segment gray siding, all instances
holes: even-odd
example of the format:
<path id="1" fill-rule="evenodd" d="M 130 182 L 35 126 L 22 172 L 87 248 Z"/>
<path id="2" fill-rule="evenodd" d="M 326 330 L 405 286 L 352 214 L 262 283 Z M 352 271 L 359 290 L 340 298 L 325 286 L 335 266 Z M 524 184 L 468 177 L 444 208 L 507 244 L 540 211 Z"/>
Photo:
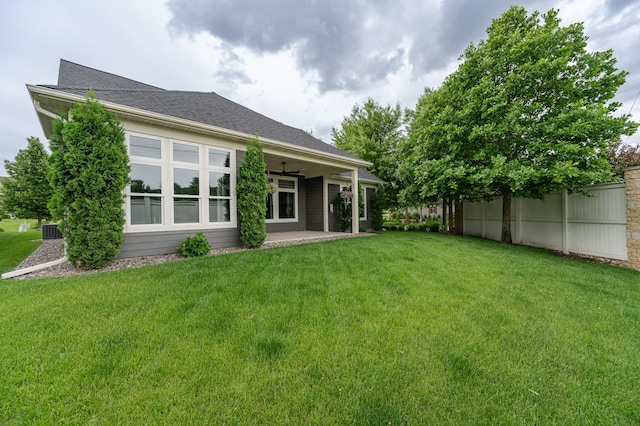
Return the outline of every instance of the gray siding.
<path id="1" fill-rule="evenodd" d="M 306 190 L 306 180 L 302 177 L 298 177 L 298 221 L 289 223 L 267 223 L 267 233 L 303 231 L 307 230 L 306 226 L 307 222 L 307 213 Z"/>
<path id="2" fill-rule="evenodd" d="M 366 188 L 366 202 L 365 207 L 366 215 L 367 219 L 363 221 L 360 222 L 360 228 L 371 229 L 372 227 L 371 204 L 371 198 L 375 192 L 375 190 L 370 188 Z"/>
<path id="3" fill-rule="evenodd" d="M 125 241 L 117 258 L 126 258 L 162 254 L 175 253 L 178 247 L 187 237 L 195 235 L 199 231 L 193 230 L 188 231 L 165 231 L 155 232 L 133 233 L 124 234 Z M 204 230 L 202 232 L 207 238 L 212 248 L 221 248 L 241 246 L 239 229 L 231 228 L 226 229 Z"/>
<path id="4" fill-rule="evenodd" d="M 314 231 L 324 231 L 323 191 L 323 184 L 324 182 L 323 177 L 318 177 L 306 181 L 307 211 L 307 230 Z"/>

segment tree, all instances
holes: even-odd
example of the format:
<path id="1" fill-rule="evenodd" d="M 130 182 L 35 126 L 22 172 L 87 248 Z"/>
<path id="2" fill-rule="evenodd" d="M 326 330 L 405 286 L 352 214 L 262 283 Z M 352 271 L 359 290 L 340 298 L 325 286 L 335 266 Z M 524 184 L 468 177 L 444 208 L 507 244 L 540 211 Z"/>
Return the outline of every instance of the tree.
<path id="1" fill-rule="evenodd" d="M 370 98 L 361 106 L 357 104 L 353 107 L 350 116 L 343 118 L 340 129 L 332 128 L 331 134 L 334 144 L 339 148 L 372 163 L 370 170 L 373 174 L 386 182 L 388 198 L 387 203 L 394 206 L 397 202 L 397 187 L 396 170 L 398 162 L 398 147 L 404 137 L 402 129 L 403 121 L 403 114 L 399 104 L 383 107 Z"/>
<path id="2" fill-rule="evenodd" d="M 418 145 L 416 152 L 424 155 L 424 161 L 416 164 L 415 174 L 425 187 L 420 189 L 423 194 L 433 194 L 446 190 L 476 198 L 503 197 L 503 206 L 501 242 L 511 244 L 511 197 L 541 198 L 550 192 L 563 189 L 579 191 L 582 186 L 611 179 L 611 167 L 606 158 L 609 140 L 618 140 L 621 134 L 632 134 L 638 128 L 628 115 L 613 116 L 621 104 L 611 101 L 619 87 L 624 83 L 627 73 L 616 69 L 612 51 L 588 52 L 582 24 L 578 23 L 561 28 L 557 10 L 551 10 L 541 17 L 537 11 L 529 16 L 523 7 L 513 6 L 499 18 L 495 19 L 487 31 L 488 37 L 477 45 L 471 44 L 461 57 L 462 62 L 431 98 L 419 119 L 425 128 L 414 127 L 412 136 Z M 427 178 L 435 178 L 436 182 L 431 189 Z"/>
<path id="3" fill-rule="evenodd" d="M 267 194 L 266 167 L 263 154 L 262 146 L 257 135 L 249 140 L 244 159 L 238 170 L 237 194 L 238 198 L 238 212 L 240 223 L 241 240 L 250 248 L 260 247 L 264 242 L 266 238 L 266 198 Z"/>
<path id="4" fill-rule="evenodd" d="M 54 217 L 62 220 L 60 228 L 65 239 L 67 254 L 72 264 L 85 269 L 100 268 L 116 256 L 123 241 L 122 233 L 125 220 L 123 191 L 129 180 L 130 169 L 124 134 L 118 118 L 112 114 L 89 92 L 86 101 L 75 105 L 70 112 L 72 119 L 68 121 L 55 120 L 53 134 L 50 140 L 52 150 L 50 181 L 54 189 L 54 195 L 50 205 Z"/>
<path id="5" fill-rule="evenodd" d="M 28 145 L 26 149 L 19 150 L 13 163 L 5 159 L 4 165 L 9 177 L 3 180 L 4 204 L 4 209 L 22 218 L 38 218 L 38 227 L 41 227 L 43 219 L 50 219 L 50 214 L 47 204 L 51 197 L 51 188 L 47 179 L 49 171 L 49 156 L 39 139 L 35 137 L 27 138 Z"/>
<path id="6" fill-rule="evenodd" d="M 611 143 L 607 152 L 607 158 L 612 167 L 612 171 L 615 176 L 619 178 L 624 178 L 624 169 L 640 165 L 640 146 L 635 146 L 624 143 L 621 140 L 614 143 Z"/>

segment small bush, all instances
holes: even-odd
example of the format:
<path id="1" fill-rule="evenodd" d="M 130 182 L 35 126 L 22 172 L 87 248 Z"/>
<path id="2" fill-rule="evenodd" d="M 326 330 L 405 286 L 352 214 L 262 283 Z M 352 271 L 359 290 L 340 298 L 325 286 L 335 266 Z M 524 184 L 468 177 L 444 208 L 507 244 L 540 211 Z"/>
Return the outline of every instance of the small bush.
<path id="1" fill-rule="evenodd" d="M 426 226 L 427 230 L 430 232 L 440 232 L 442 228 L 442 223 L 438 221 L 434 220 L 430 221 L 426 224 Z"/>
<path id="2" fill-rule="evenodd" d="M 182 255 L 186 257 L 194 257 L 203 256 L 207 254 L 212 249 L 207 239 L 202 232 L 197 232 L 193 237 L 188 237 L 182 242 L 177 251 Z"/>

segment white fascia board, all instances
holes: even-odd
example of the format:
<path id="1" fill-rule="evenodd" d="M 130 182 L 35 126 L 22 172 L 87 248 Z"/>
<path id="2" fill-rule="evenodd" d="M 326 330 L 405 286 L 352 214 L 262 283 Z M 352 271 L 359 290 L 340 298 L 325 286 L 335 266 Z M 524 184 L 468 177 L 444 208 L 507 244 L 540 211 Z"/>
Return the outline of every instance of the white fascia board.
<path id="1" fill-rule="evenodd" d="M 240 141 L 246 143 L 247 139 L 256 136 L 249 134 L 189 120 L 144 110 L 98 99 L 110 111 L 126 116 L 133 120 L 140 119 L 148 120 L 161 125 L 173 125 L 188 131 L 203 133 Z M 273 148 L 279 152 L 294 155 L 304 154 L 301 159 L 312 157 L 325 160 L 332 160 L 343 165 L 362 167 L 367 167 L 373 164 L 364 160 L 351 158 L 298 146 L 264 137 L 258 135 L 261 142 L 265 148 Z M 85 101 L 85 96 L 71 94 L 54 89 L 39 86 L 27 85 L 32 98 L 34 93 L 40 95 L 62 101 L 66 101 L 75 103 Z"/>

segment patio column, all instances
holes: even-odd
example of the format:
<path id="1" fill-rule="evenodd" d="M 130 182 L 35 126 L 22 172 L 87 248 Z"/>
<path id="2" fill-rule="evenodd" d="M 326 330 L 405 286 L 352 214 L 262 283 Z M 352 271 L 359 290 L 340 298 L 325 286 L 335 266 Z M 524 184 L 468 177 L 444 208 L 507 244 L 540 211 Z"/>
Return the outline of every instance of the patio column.
<path id="1" fill-rule="evenodd" d="M 359 202 L 358 179 L 358 170 L 357 168 L 352 171 L 352 179 L 351 186 L 353 194 L 352 203 L 352 233 L 357 234 L 359 233 L 359 223 L 360 219 L 359 210 Z"/>

